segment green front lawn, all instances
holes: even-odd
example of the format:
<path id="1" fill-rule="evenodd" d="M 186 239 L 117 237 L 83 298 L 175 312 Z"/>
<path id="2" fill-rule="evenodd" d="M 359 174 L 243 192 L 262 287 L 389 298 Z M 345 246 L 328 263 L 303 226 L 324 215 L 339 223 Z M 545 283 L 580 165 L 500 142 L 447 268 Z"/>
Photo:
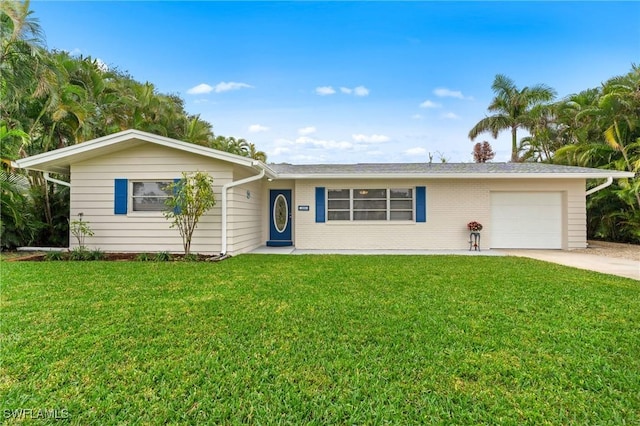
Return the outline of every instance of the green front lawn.
<path id="1" fill-rule="evenodd" d="M 36 414 L 14 410 L 53 410 L 77 424 L 251 423 L 376 424 L 639 424 L 640 420 L 640 286 L 637 281 L 573 269 L 527 259 L 507 257 L 407 256 L 289 256 L 243 255 L 218 263 L 82 262 L 0 262 L 2 286 L 0 402 L 4 421 Z"/>

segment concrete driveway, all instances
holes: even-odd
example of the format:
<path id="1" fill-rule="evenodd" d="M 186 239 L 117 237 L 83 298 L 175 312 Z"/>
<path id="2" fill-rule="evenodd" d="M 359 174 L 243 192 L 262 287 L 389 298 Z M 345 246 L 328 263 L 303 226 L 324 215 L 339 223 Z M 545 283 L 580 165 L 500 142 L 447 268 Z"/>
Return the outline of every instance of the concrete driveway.
<path id="1" fill-rule="evenodd" d="M 526 257 L 559 264 L 628 278 L 640 280 L 640 261 L 611 257 L 591 254 L 579 253 L 575 253 L 570 251 L 552 250 L 497 250 L 509 256 L 515 256 Z"/>

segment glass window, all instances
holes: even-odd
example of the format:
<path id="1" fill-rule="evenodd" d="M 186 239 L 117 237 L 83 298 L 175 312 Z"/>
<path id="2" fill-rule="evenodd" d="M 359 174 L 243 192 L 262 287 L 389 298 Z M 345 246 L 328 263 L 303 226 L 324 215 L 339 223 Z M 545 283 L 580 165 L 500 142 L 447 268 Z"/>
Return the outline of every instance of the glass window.
<path id="1" fill-rule="evenodd" d="M 414 190 L 410 188 L 375 189 L 365 188 L 357 188 L 355 189 L 328 189 L 327 194 L 327 220 L 332 221 L 342 220 L 365 221 L 383 221 L 387 220 L 410 221 L 414 220 L 414 205 L 413 196 Z"/>
<path id="2" fill-rule="evenodd" d="M 167 207 L 164 202 L 173 195 L 167 187 L 173 182 L 169 181 L 157 181 L 153 182 L 133 182 L 132 201 L 132 211 L 164 211 Z"/>
<path id="3" fill-rule="evenodd" d="M 327 219 L 335 221 L 342 220 L 351 220 L 351 191 L 348 189 L 331 189 L 327 191 Z"/>
<path id="4" fill-rule="evenodd" d="M 390 220 L 414 220 L 413 213 L 413 188 L 392 188 L 389 190 L 390 208 Z"/>

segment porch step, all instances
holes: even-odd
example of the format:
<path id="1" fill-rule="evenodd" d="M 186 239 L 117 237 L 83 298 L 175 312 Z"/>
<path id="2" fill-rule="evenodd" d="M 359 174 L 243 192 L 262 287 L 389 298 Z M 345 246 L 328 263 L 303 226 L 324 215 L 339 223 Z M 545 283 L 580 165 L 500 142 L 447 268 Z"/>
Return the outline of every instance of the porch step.
<path id="1" fill-rule="evenodd" d="M 281 247 L 292 246 L 293 244 L 292 240 L 268 240 L 266 243 L 267 246 L 272 247 Z"/>

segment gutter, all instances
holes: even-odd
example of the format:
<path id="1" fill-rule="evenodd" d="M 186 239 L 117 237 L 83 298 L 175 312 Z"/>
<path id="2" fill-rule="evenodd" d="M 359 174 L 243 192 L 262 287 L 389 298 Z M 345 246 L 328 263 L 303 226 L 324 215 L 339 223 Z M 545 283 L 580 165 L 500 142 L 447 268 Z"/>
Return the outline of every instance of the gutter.
<path id="1" fill-rule="evenodd" d="M 71 186 L 69 182 L 62 181 L 57 179 L 53 178 L 50 177 L 49 172 L 43 172 L 44 179 L 48 182 L 56 183 L 57 184 L 68 187 L 70 188 Z"/>
<path id="2" fill-rule="evenodd" d="M 588 196 L 601 190 L 609 186 L 613 183 L 613 177 L 609 175 L 606 182 L 602 184 L 587 191 L 585 195 Z"/>
<path id="3" fill-rule="evenodd" d="M 220 256 L 225 256 L 227 251 L 227 193 L 230 188 L 248 183 L 254 181 L 261 179 L 265 176 L 266 170 L 262 167 L 258 175 L 253 176 L 243 179 L 225 184 L 222 188 L 222 203 L 221 208 L 222 212 L 221 237 L 221 252 Z M 259 163 L 255 161 L 254 165 L 259 165 Z"/>
<path id="4" fill-rule="evenodd" d="M 609 172 L 607 173 L 359 173 L 319 173 L 315 174 L 293 173 L 279 173 L 276 179 L 307 180 L 315 180 L 338 179 L 350 180 L 357 179 L 382 179 L 386 180 L 395 179 L 596 179 L 613 177 L 618 178 L 633 177 L 633 173 L 627 172 L 618 172 L 614 176 Z"/>

